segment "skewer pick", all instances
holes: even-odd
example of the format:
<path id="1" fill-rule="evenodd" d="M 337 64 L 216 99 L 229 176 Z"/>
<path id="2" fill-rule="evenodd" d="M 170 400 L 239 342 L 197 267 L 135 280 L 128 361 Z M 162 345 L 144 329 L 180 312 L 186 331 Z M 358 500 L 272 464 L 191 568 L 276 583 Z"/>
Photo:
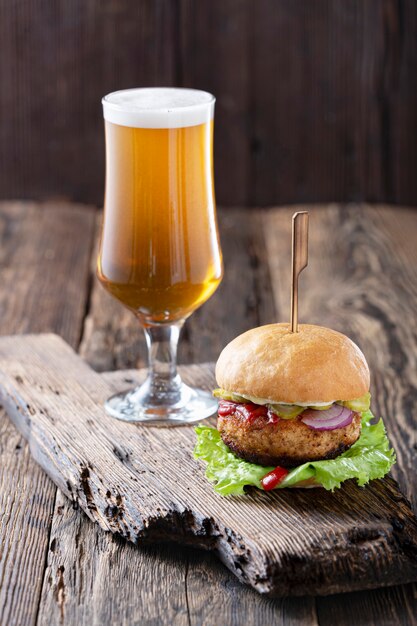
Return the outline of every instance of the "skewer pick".
<path id="1" fill-rule="evenodd" d="M 291 315 L 290 320 L 291 332 L 298 332 L 298 279 L 301 272 L 308 264 L 308 231 L 309 215 L 307 211 L 301 211 L 294 214 L 292 220 L 292 270 L 291 293 Z"/>

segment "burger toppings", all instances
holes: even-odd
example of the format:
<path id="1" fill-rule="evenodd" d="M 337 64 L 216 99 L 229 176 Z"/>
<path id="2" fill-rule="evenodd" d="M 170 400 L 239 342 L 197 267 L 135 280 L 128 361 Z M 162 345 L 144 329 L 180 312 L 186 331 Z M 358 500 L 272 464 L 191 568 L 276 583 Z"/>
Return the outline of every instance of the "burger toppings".
<path id="1" fill-rule="evenodd" d="M 354 412 L 338 404 L 333 404 L 330 409 L 325 410 L 303 409 L 300 416 L 300 421 L 313 430 L 333 430 L 347 426 L 353 421 Z M 266 405 L 258 405 L 254 403 L 240 403 L 223 400 L 219 400 L 218 415 L 224 417 L 236 415 L 242 418 L 250 424 L 261 418 L 265 424 L 274 424 L 280 422 L 280 417 L 270 408 Z"/>
<path id="2" fill-rule="evenodd" d="M 337 401 L 329 403 L 313 403 L 309 405 L 301 404 L 274 403 L 269 400 L 250 396 L 245 396 L 241 395 L 221 389 L 216 389 L 212 392 L 215 397 L 219 398 L 221 403 L 224 401 L 230 403 L 229 412 L 224 414 L 219 412 L 220 415 L 231 415 L 235 413 L 237 409 L 232 410 L 232 407 L 241 406 L 249 407 L 250 406 L 268 409 L 261 415 L 267 415 L 268 411 L 283 419 L 294 419 L 301 415 L 301 420 L 314 429 L 314 425 L 303 421 L 308 409 L 310 409 L 309 417 L 316 419 L 320 418 L 325 419 L 328 411 L 332 411 L 331 416 L 333 417 L 335 412 L 341 416 L 343 407 L 351 411 L 359 413 L 369 410 L 371 396 L 369 392 L 357 399 L 346 401 Z M 343 416 L 346 421 L 348 413 L 344 412 Z M 347 425 L 352 422 L 352 418 L 344 425 Z M 252 414 L 256 409 L 249 409 Z M 238 411 L 244 416 L 245 412 Z M 343 426 L 336 426 L 335 428 L 339 428 Z"/>
<path id="3" fill-rule="evenodd" d="M 273 470 L 266 474 L 262 479 L 261 484 L 264 490 L 268 491 L 273 489 L 279 485 L 290 472 L 286 469 L 278 466 Z"/>
<path id="4" fill-rule="evenodd" d="M 322 431 L 329 430 L 334 430 L 348 426 L 353 421 L 354 412 L 349 409 L 338 404 L 334 404 L 330 409 L 323 411 L 319 411 L 311 409 L 307 409 L 302 413 L 301 420 L 304 424 L 313 429 Z"/>

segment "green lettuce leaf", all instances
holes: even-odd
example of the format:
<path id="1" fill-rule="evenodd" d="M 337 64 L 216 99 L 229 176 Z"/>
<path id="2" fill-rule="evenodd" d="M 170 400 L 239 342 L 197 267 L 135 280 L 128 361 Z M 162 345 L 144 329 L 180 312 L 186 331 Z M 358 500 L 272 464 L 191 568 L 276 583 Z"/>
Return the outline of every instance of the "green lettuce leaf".
<path id="1" fill-rule="evenodd" d="M 348 450 L 333 460 L 309 462 L 292 469 L 277 488 L 296 487 L 305 481 L 321 485 L 328 490 L 339 488 L 342 482 L 349 479 L 356 479 L 359 486 L 363 486 L 371 480 L 384 477 L 395 462 L 395 452 L 390 447 L 382 419 L 375 424 L 371 424 L 374 415 L 369 410 L 362 413 L 362 432 L 357 442 Z M 243 495 L 245 486 L 254 486 L 262 489 L 260 481 L 274 467 L 265 467 L 245 461 L 237 457 L 223 442 L 217 429 L 201 425 L 196 427 L 197 441 L 194 452 L 194 457 L 207 462 L 206 475 L 207 479 L 214 484 L 214 490 L 221 495 Z"/>

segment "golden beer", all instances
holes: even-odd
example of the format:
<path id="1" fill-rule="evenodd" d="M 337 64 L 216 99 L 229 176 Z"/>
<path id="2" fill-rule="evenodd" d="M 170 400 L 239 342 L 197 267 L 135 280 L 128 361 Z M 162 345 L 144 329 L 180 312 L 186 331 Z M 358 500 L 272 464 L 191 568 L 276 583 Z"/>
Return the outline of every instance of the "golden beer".
<path id="1" fill-rule="evenodd" d="M 184 320 L 213 294 L 222 277 L 222 264 L 215 209 L 212 156 L 214 97 L 205 91 L 177 88 L 139 88 L 110 93 L 102 99 L 106 137 L 106 180 L 103 228 L 97 267 L 98 278 L 107 291 L 135 313 L 145 333 L 148 349 L 148 378 L 138 387 L 114 395 L 105 402 L 105 409 L 112 416 L 123 421 L 174 425 L 191 423 L 205 418 L 217 411 L 217 400 L 207 391 L 189 386 L 182 382 L 176 367 L 177 343 Z"/>
<path id="2" fill-rule="evenodd" d="M 177 127 L 169 118 L 164 122 L 174 127 L 166 128 L 134 127 L 105 121 L 107 162 L 106 167 L 105 216 L 98 265 L 98 278 L 111 294 L 136 313 L 143 323 L 167 323 L 185 318 L 210 297 L 216 289 L 222 277 L 222 265 L 215 211 L 212 171 L 213 122 L 209 119 L 203 123 Z"/>

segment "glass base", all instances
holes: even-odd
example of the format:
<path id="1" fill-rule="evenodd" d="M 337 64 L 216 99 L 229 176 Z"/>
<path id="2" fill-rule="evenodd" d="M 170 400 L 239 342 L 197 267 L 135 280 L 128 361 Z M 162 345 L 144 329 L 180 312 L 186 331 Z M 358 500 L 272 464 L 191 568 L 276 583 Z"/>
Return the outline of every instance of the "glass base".
<path id="1" fill-rule="evenodd" d="M 205 419 L 216 413 L 218 406 L 217 400 L 208 392 L 181 383 L 177 389 L 174 397 L 162 391 L 157 394 L 150 393 L 149 385 L 146 381 L 142 386 L 129 391 L 113 395 L 105 403 L 105 410 L 110 416 L 124 421 L 166 426 L 173 425 L 184 425 Z"/>

